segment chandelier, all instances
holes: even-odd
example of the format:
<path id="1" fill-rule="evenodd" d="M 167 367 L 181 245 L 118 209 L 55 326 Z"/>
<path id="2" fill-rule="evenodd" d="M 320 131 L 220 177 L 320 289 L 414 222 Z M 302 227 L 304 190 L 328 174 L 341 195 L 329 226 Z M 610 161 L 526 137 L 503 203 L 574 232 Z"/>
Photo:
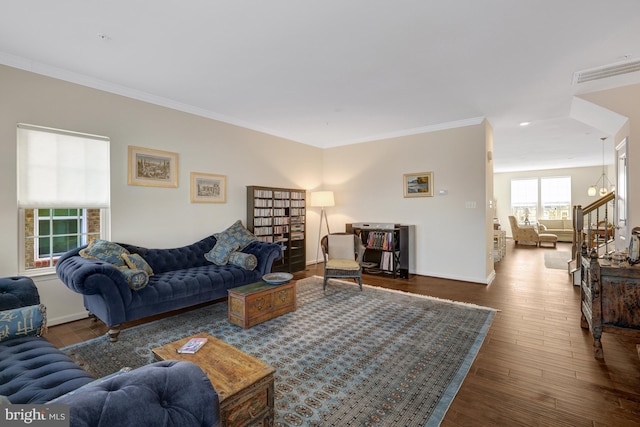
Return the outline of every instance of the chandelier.
<path id="1" fill-rule="evenodd" d="M 602 145 L 602 173 L 596 183 L 588 188 L 588 196 L 596 196 L 597 192 L 601 197 L 606 195 L 612 188 L 612 183 L 608 178 L 606 174 L 605 160 L 604 151 L 604 144 L 607 137 L 601 137 Z M 600 180 L 602 182 L 600 185 Z"/>

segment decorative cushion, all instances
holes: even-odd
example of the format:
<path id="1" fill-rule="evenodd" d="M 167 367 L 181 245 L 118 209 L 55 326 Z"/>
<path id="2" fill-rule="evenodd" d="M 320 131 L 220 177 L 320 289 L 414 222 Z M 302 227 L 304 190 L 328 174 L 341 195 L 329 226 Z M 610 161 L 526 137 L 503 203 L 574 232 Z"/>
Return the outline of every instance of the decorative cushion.
<path id="1" fill-rule="evenodd" d="M 351 270 L 356 271 L 360 269 L 360 265 L 354 260 L 338 259 L 332 259 L 327 261 L 326 266 L 327 270 L 328 269 Z"/>
<path id="2" fill-rule="evenodd" d="M 218 240 L 213 249 L 205 254 L 205 258 L 209 261 L 217 265 L 226 265 L 228 262 L 231 253 L 235 251 L 239 248 L 239 242 L 228 242 L 224 240 Z"/>
<path id="3" fill-rule="evenodd" d="M 153 270 L 149 264 L 145 260 L 142 256 L 136 253 L 124 253 L 120 256 L 126 264 L 130 269 L 139 270 L 144 270 L 149 276 L 153 276 Z"/>
<path id="4" fill-rule="evenodd" d="M 46 331 L 46 309 L 44 305 L 39 304 L 0 312 L 0 342 L 10 339 L 23 336 L 42 336 Z"/>
<path id="5" fill-rule="evenodd" d="M 125 279 L 129 285 L 132 290 L 138 290 L 142 289 L 147 286 L 149 280 L 149 276 L 147 272 L 143 270 L 135 269 L 124 268 L 120 268 L 120 270 L 125 277 Z"/>
<path id="6" fill-rule="evenodd" d="M 223 232 L 214 234 L 214 236 L 218 241 L 223 240 L 230 243 L 238 243 L 238 250 L 242 250 L 252 242 L 257 240 L 257 237 L 254 235 L 242 225 L 242 221 L 238 220 L 231 226 L 224 231 Z"/>
<path id="7" fill-rule="evenodd" d="M 354 234 L 335 235 L 337 234 L 331 235 L 328 235 L 328 255 L 329 259 L 338 259 L 355 260 Z"/>
<path id="8" fill-rule="evenodd" d="M 257 259 L 255 255 L 242 252 L 234 251 L 229 256 L 228 262 L 233 265 L 241 267 L 247 270 L 254 270 L 257 266 Z"/>
<path id="9" fill-rule="evenodd" d="M 546 226 L 543 224 L 539 223 L 538 226 L 538 227 L 540 231 L 544 231 L 547 230 L 547 226 Z"/>
<path id="10" fill-rule="evenodd" d="M 129 254 L 129 252 L 124 248 L 115 243 L 104 240 L 98 239 L 90 243 L 89 246 L 79 252 L 80 256 L 91 259 L 96 259 L 111 263 L 112 264 L 117 267 L 126 267 L 125 261 L 121 257 L 122 254 Z"/>

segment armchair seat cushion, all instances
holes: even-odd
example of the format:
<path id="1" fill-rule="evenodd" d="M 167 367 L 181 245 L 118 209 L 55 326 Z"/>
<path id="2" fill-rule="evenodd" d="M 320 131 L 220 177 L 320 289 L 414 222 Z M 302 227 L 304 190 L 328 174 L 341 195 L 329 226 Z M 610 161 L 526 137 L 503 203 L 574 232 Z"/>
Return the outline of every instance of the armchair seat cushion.
<path id="1" fill-rule="evenodd" d="M 326 266 L 327 269 L 351 270 L 357 271 L 360 269 L 360 265 L 356 261 L 347 259 L 331 259 L 327 261 Z"/>

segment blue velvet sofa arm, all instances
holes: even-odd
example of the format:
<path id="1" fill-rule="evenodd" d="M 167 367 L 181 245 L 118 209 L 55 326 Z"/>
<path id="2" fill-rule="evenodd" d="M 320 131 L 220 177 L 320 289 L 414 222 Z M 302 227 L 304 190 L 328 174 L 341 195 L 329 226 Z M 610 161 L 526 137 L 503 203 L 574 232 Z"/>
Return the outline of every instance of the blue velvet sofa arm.
<path id="1" fill-rule="evenodd" d="M 0 310 L 6 310 L 40 304 L 39 294 L 36 286 L 31 278 L 23 276 L 13 276 L 0 278 Z"/>
<path id="2" fill-rule="evenodd" d="M 71 289 L 78 293 L 85 295 L 102 294 L 107 286 L 103 284 L 105 279 L 109 282 L 108 286 L 115 286 L 121 288 L 121 292 L 129 291 L 129 286 L 124 276 L 113 264 L 99 260 L 84 258 L 79 255 L 79 251 L 85 248 L 84 246 L 65 253 L 59 260 L 56 266 L 56 272 L 60 279 Z M 96 274 L 104 276 L 101 280 L 93 281 L 87 279 Z"/>
<path id="3" fill-rule="evenodd" d="M 218 396 L 206 375 L 198 366 L 190 362 L 170 361 L 162 361 L 104 379 L 92 382 L 73 392 L 56 399 L 50 403 L 70 405 L 70 427 L 92 427 L 97 426 L 142 427 L 146 426 L 161 427 L 209 427 L 219 425 L 219 403 Z"/>
<path id="4" fill-rule="evenodd" d="M 281 247 L 279 244 L 256 241 L 251 243 L 241 251 L 246 253 L 255 255 L 257 259 L 258 263 L 256 270 L 259 271 L 261 276 L 265 274 L 270 273 L 273 262 L 281 257 Z"/>

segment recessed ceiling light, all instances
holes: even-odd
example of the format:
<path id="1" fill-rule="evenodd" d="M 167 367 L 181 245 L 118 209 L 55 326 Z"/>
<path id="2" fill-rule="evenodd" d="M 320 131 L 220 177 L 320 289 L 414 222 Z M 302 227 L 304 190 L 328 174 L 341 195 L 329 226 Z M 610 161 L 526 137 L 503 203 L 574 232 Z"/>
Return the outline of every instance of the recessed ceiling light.
<path id="1" fill-rule="evenodd" d="M 522 122 L 521 121 L 520 126 L 524 127 L 530 125 L 531 123 L 532 122 L 528 122 L 524 121 L 526 122 Z"/>
<path id="2" fill-rule="evenodd" d="M 99 39 L 103 41 L 107 41 L 111 40 L 111 37 L 104 33 L 98 33 L 97 35 L 98 39 Z"/>

